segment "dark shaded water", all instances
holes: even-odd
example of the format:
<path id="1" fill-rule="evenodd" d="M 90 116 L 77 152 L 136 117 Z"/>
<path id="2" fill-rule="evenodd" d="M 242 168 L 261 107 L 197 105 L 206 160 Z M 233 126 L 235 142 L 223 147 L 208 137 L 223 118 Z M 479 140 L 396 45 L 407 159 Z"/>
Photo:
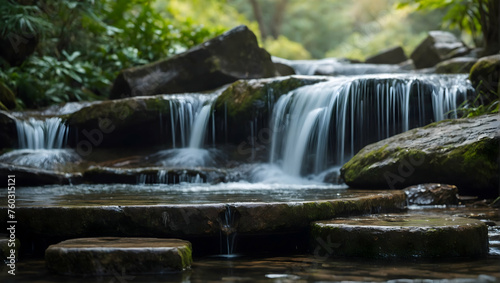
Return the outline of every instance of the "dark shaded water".
<path id="1" fill-rule="evenodd" d="M 120 271 L 116 272 L 115 276 L 82 278 L 61 276 L 52 274 L 45 269 L 43 260 L 30 260 L 18 263 L 18 273 L 15 277 L 7 274 L 7 269 L 4 265 L 1 269 L 0 281 L 5 282 L 138 282 L 337 282 L 346 281 L 369 282 L 383 282 L 393 280 L 397 282 L 500 282 L 500 258 L 494 257 L 479 260 L 469 259 L 462 259 L 431 261 L 400 261 L 345 259 L 323 259 L 310 255 L 275 256 L 269 255 L 260 255 L 233 258 L 229 259 L 213 257 L 196 258 L 192 268 L 181 273 L 171 274 L 143 276 L 124 274 Z"/>

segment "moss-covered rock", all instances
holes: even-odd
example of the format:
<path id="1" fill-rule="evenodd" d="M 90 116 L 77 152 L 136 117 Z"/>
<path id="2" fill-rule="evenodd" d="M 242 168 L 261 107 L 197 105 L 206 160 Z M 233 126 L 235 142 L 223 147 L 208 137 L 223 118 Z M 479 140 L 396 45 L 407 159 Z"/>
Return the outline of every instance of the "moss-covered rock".
<path id="1" fill-rule="evenodd" d="M 12 109 L 16 108 L 17 104 L 15 96 L 13 92 L 2 82 L 0 82 L 0 104 L 4 106 L 4 107 L 8 109 Z"/>
<path id="2" fill-rule="evenodd" d="M 470 75 L 469 77 L 473 86 L 477 89 L 475 90 L 482 96 L 480 96 L 482 104 L 487 104 L 491 102 L 499 99 L 500 95 L 500 55 L 494 55 L 481 58 L 474 64 L 470 71 Z"/>
<path id="3" fill-rule="evenodd" d="M 143 66 L 126 69 L 119 74 L 113 85 L 110 96 L 112 98 L 161 94 L 203 91 L 213 89 L 240 79 L 247 79 L 271 77 L 276 75 L 276 70 L 268 52 L 258 46 L 257 37 L 245 26 L 239 26 L 185 52 L 166 59 Z"/>
<path id="4" fill-rule="evenodd" d="M 471 257 L 486 256 L 488 252 L 488 233 L 486 225 L 478 220 L 455 217 L 404 215 L 386 215 L 348 219 L 339 219 L 312 223 L 311 232 L 311 245 L 314 252 L 328 253 L 331 256 L 342 256 L 376 258 L 400 258 Z"/>
<path id="5" fill-rule="evenodd" d="M 51 245 L 45 252 L 45 260 L 48 269 L 59 274 L 68 275 L 87 276 L 125 274 L 160 274 L 175 271 L 181 271 L 190 267 L 192 263 L 192 248 L 190 242 L 176 239 L 142 238 L 127 238 L 104 237 L 100 238 L 86 238 L 67 240 L 55 245 Z"/>
<path id="6" fill-rule="evenodd" d="M 69 141 L 78 148 L 78 143 L 82 141 L 90 142 L 94 146 L 106 146 L 145 145 L 158 143 L 161 139 L 159 133 L 161 120 L 160 119 L 161 115 L 166 115 L 170 112 L 168 97 L 159 95 L 160 96 L 154 96 L 131 98 L 109 101 L 105 101 L 85 107 L 74 113 L 62 117 L 67 120 L 67 124 L 78 132 L 70 137 L 77 137 L 76 140 Z"/>
<path id="7" fill-rule="evenodd" d="M 349 186 L 359 188 L 382 188 L 401 189 L 408 186 L 426 183 L 446 183 L 456 185 L 460 193 L 487 196 L 497 195 L 499 183 L 499 168 L 498 161 L 500 142 L 498 132 L 500 121 L 497 115 L 488 115 L 469 119 L 449 120 L 431 124 L 422 128 L 417 128 L 367 146 L 364 148 L 342 167 L 341 176 Z"/>
<path id="8" fill-rule="evenodd" d="M 246 141 L 253 135 L 257 137 L 260 130 L 268 127 L 270 114 L 276 101 L 278 100 L 280 96 L 289 92 L 302 86 L 318 83 L 326 80 L 326 78 L 319 77 L 297 76 L 288 76 L 269 79 L 247 80 L 241 80 L 234 83 L 227 88 L 218 98 L 215 103 L 215 119 L 219 129 L 217 139 L 222 142 L 227 141 L 237 144 Z"/>

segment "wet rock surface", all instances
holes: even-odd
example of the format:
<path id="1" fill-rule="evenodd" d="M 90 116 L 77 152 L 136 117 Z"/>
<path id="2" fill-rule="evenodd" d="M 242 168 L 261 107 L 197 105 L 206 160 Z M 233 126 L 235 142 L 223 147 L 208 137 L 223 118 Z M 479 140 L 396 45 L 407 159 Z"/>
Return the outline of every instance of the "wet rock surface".
<path id="1" fill-rule="evenodd" d="M 237 144 L 243 142 L 248 142 L 247 138 L 252 136 L 252 130 L 255 137 L 257 137 L 260 130 L 268 127 L 269 119 L 275 102 L 283 95 L 302 86 L 314 84 L 327 80 L 327 78 L 307 76 L 290 76 L 277 78 L 253 80 L 244 80 L 238 81 L 229 86 L 217 99 L 214 106 L 216 123 L 221 130 L 216 132 L 220 135 L 216 139 L 221 142 L 232 142 Z M 267 131 L 264 135 L 271 135 Z"/>
<path id="2" fill-rule="evenodd" d="M 420 216 L 419 215 L 389 215 L 319 221 L 312 224 L 311 238 L 317 240 L 312 242 L 312 250 L 321 248 L 318 239 L 328 242 L 332 256 L 338 256 L 380 258 L 431 258 L 454 257 L 471 257 L 486 256 L 488 252 L 488 233 L 486 225 L 478 220 L 455 217 L 446 217 L 435 215 Z"/>
<path id="3" fill-rule="evenodd" d="M 68 200 L 68 205 L 26 203 L 16 209 L 16 217 L 24 220 L 17 225 L 17 232 L 25 238 L 50 237 L 68 238 L 85 237 L 97 235 L 137 237 L 147 235 L 160 237 L 206 236 L 219 236 L 224 215 L 229 206 L 239 217 L 234 223 L 234 227 L 239 234 L 261 234 L 295 232 L 307 229 L 311 221 L 326 219 L 339 216 L 384 212 L 401 211 L 405 205 L 405 196 L 403 192 L 396 191 L 356 197 L 314 201 L 274 202 L 270 203 L 249 201 L 245 202 L 204 204 L 167 204 L 161 200 L 144 205 L 138 205 L 132 200 L 120 202 L 118 193 L 111 197 L 96 195 L 97 201 L 89 200 L 82 202 Z M 0 220 L 6 223 L 7 212 L 5 207 L 0 209 Z M 102 205 L 102 200 L 110 205 Z"/>
<path id="4" fill-rule="evenodd" d="M 157 274 L 180 271 L 190 267 L 192 262 L 192 256 L 191 243 L 177 239 L 101 237 L 103 238 L 87 238 L 67 240 L 55 245 L 51 245 L 45 252 L 45 260 L 48 269 L 54 272 L 65 275 L 90 276 L 124 274 Z"/>
<path id="5" fill-rule="evenodd" d="M 210 90 L 235 81 L 239 79 L 247 79 L 271 77 L 276 75 L 276 70 L 269 54 L 264 49 L 259 48 L 256 36 L 245 26 L 239 26 L 221 35 L 203 43 L 185 52 L 164 60 L 147 65 L 123 70 L 116 79 L 113 85 L 110 97 L 115 99 L 124 97 L 174 93 L 192 92 Z"/>
<path id="6" fill-rule="evenodd" d="M 419 185 L 413 186 L 403 189 L 407 196 L 407 201 L 409 205 L 454 205 L 458 204 L 458 199 L 457 197 L 458 191 L 457 187 L 453 185 L 439 184 L 423 184 Z"/>
<path id="7" fill-rule="evenodd" d="M 494 196 L 498 194 L 498 162 L 500 138 L 498 131 L 500 121 L 497 115 L 488 115 L 475 118 L 467 119 L 447 120 L 409 131 L 378 142 L 365 147 L 341 168 L 342 177 L 349 186 L 359 188 L 397 188 L 401 189 L 412 185 L 437 182 L 456 185 L 460 194 L 486 196 Z"/>
<path id="8" fill-rule="evenodd" d="M 83 173 L 83 177 L 86 183 L 107 184 L 117 183 L 124 184 L 178 184 L 182 182 L 195 183 L 211 183 L 213 184 L 225 181 L 227 173 L 224 169 L 210 168 L 163 168 L 159 167 L 139 168 L 133 168 L 127 169 L 104 167 L 91 167 Z"/>
<path id="9" fill-rule="evenodd" d="M 54 184 L 66 185 L 72 182 L 76 183 L 81 182 L 81 173 L 66 173 L 29 167 L 19 166 L 4 164 L 0 163 L 0 173 L 3 176 L 11 175 L 15 175 L 17 180 L 16 184 L 22 186 L 38 186 Z"/>

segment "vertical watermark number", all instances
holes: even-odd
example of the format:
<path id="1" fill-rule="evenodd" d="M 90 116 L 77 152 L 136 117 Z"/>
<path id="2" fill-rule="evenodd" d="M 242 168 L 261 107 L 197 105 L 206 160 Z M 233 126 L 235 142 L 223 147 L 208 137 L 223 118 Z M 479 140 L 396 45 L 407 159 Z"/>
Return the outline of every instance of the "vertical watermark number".
<path id="1" fill-rule="evenodd" d="M 8 253 L 7 260 L 7 265 L 9 268 L 8 273 L 11 275 L 15 275 L 16 269 L 16 225 L 17 223 L 15 211 L 16 203 L 16 188 L 15 175 L 8 175 L 7 185 L 8 189 L 8 195 L 7 200 L 8 204 L 7 215 L 8 247 L 10 248 Z"/>

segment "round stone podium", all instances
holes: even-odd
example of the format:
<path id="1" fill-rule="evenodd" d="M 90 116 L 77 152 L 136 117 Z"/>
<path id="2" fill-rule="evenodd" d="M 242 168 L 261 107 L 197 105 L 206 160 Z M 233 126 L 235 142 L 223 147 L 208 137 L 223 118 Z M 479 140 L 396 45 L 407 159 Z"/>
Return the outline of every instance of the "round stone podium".
<path id="1" fill-rule="evenodd" d="M 101 238 L 83 238 L 67 240 L 57 244 L 49 246 L 45 253 L 45 259 L 47 268 L 52 271 L 57 273 L 66 275 L 93 276 L 123 274 L 158 274 L 181 271 L 190 267 L 192 260 L 192 252 L 191 243 L 187 241 L 176 239 L 142 238 L 99 237 Z"/>
<path id="2" fill-rule="evenodd" d="M 321 255 L 372 258 L 422 258 L 465 257 L 475 257 L 486 256 L 488 252 L 488 235 L 487 226 L 479 220 L 457 217 L 448 217 L 437 215 L 404 215 L 381 215 L 313 222 L 311 229 L 311 249 L 313 253 L 317 253 Z"/>

